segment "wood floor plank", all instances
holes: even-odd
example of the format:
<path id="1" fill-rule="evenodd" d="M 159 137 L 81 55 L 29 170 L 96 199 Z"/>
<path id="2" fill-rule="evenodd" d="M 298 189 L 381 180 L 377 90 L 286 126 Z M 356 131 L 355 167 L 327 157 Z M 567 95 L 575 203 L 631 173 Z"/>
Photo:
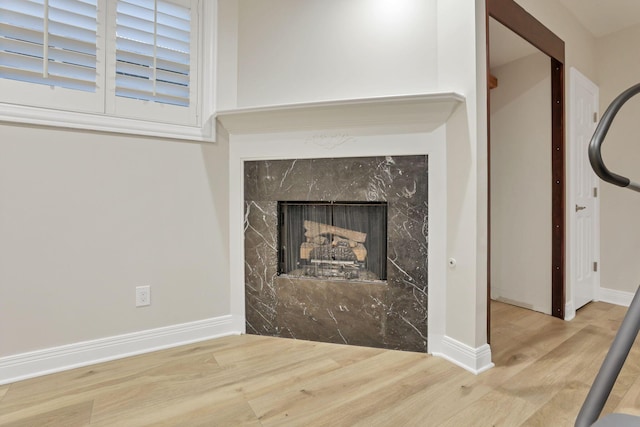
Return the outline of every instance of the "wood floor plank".
<path id="1" fill-rule="evenodd" d="M 511 378 L 501 386 L 502 390 L 513 395 L 527 400 L 541 406 L 547 403 L 549 399 L 563 388 L 568 387 L 570 383 L 583 376 L 588 366 L 594 366 L 593 362 L 600 359 L 606 351 L 609 341 L 608 336 L 594 326 L 587 326 L 575 334 L 561 345 L 553 349 L 530 366 Z"/>
<path id="2" fill-rule="evenodd" d="M 312 378 L 320 376 L 339 369 L 340 365 L 330 358 L 319 358 L 319 359 L 299 361 L 290 365 L 288 368 L 273 372 L 267 375 L 257 375 L 249 380 L 246 379 L 238 384 L 246 399 L 249 400 L 256 399 L 264 395 L 271 395 L 279 392 L 294 383 L 298 384 L 306 381 Z"/>
<path id="3" fill-rule="evenodd" d="M 578 411 L 574 410 L 566 410 L 569 408 L 580 408 L 589 389 L 590 385 L 581 381 L 568 381 L 564 386 L 550 397 L 547 402 L 536 410 L 522 425 L 525 426 L 549 426 L 553 425 L 562 426 L 574 426 Z"/>
<path id="4" fill-rule="evenodd" d="M 185 387 L 194 387 L 195 382 L 191 380 L 200 376 L 208 369 L 219 369 L 211 356 L 194 352 L 195 347 L 191 351 L 190 366 L 181 370 L 177 367 L 187 365 L 186 358 L 174 358 L 173 352 L 167 351 L 149 355 L 151 357 L 138 356 L 127 359 L 69 371 L 45 377 L 37 378 L 15 384 L 7 398 L 0 402 L 0 422 L 4 422 L 5 413 L 20 413 L 26 410 L 35 410 L 41 412 L 49 411 L 58 406 L 67 406 L 89 398 L 94 399 L 103 394 L 115 395 L 120 399 L 135 404 L 131 396 L 139 397 L 137 393 L 151 393 L 158 384 L 167 384 L 165 372 L 170 372 L 172 378 L 180 378 Z M 98 403 L 95 409 L 101 410 Z M 198 370 L 193 369 L 197 366 Z"/>
<path id="5" fill-rule="evenodd" d="M 368 417 L 376 408 L 388 410 L 435 385 L 438 377 L 456 370 L 439 360 L 432 358 L 409 359 L 403 357 L 403 362 L 393 367 L 389 367 L 374 377 L 363 378 L 360 367 L 355 366 L 335 372 L 343 378 L 338 380 L 329 376 L 304 384 L 304 388 L 280 395 L 280 411 L 270 412 L 260 417 L 260 421 L 266 426 L 289 425 L 314 425 L 355 426 Z M 300 404 L 292 407 L 286 404 L 286 399 L 302 397 Z M 374 425 L 373 420 L 366 419 L 365 425 Z M 374 363 L 381 361 L 377 357 Z M 255 401 L 250 402 L 255 408 Z M 273 405 L 268 401 L 268 407 Z"/>
<path id="6" fill-rule="evenodd" d="M 496 367 L 476 376 L 442 359 L 423 354 L 249 335 L 231 336 L 32 379 L 0 387 L 0 426 L 167 426 L 356 426 L 363 427 L 390 426 L 571 426 L 626 309 L 603 303 L 592 303 L 579 310 L 577 317 L 571 322 L 501 303 L 492 303 L 492 354 Z M 640 413 L 640 344 L 636 343 L 605 408 L 605 412 Z"/>
<path id="7" fill-rule="evenodd" d="M 304 425 L 311 419 L 317 418 L 328 410 L 334 411 L 332 404 L 337 401 L 343 403 L 352 400 L 354 396 L 364 391 L 369 392 L 383 384 L 387 384 L 403 370 L 407 370 L 420 361 L 428 356 L 416 353 L 387 351 L 343 368 L 303 382 L 291 384 L 277 394 L 266 395 L 249 402 L 261 421 L 265 425 L 275 425 L 282 423 Z M 373 371 L 377 372 L 375 376 L 370 375 Z M 341 399 L 335 399 L 339 395 Z"/>
<path id="8" fill-rule="evenodd" d="M 610 398 L 605 409 L 606 412 L 616 412 L 634 415 L 640 415 L 640 346 L 637 339 L 622 369 L 612 392 L 614 399 Z"/>
<path id="9" fill-rule="evenodd" d="M 490 392 L 492 389 L 476 381 L 477 377 L 456 367 L 444 364 L 442 373 L 438 375 L 432 372 L 429 377 L 430 385 L 410 396 L 393 406 L 383 406 L 380 412 L 373 411 L 368 416 L 355 425 L 363 427 L 370 426 L 384 427 L 389 425 L 389 419 L 394 420 L 394 424 L 400 425 L 439 426 L 454 415 Z M 443 360 L 437 360 L 439 364 Z M 383 412 L 385 416 L 381 416 Z"/>
<path id="10" fill-rule="evenodd" d="M 92 401 L 86 401 L 65 407 L 61 407 L 48 412 L 40 413 L 6 423 L 2 423 L 2 427 L 59 427 L 63 426 L 68 427 L 81 427 L 89 425 L 92 411 Z"/>
<path id="11" fill-rule="evenodd" d="M 143 407 L 128 407 L 121 410 L 117 408 L 108 412 L 95 413 L 91 421 L 91 426 L 107 427 L 125 425 L 138 426 L 223 425 L 233 426 L 238 425 L 260 425 L 255 414 L 242 394 L 236 393 L 223 397 L 212 391 L 191 395 L 180 398 L 170 398 L 155 405 L 147 405 Z"/>
<path id="12" fill-rule="evenodd" d="M 640 377 L 637 377 L 635 382 L 633 383 L 624 396 L 614 409 L 615 412 L 631 414 L 632 415 L 640 415 Z"/>
<path id="13" fill-rule="evenodd" d="M 520 424 L 522 420 L 530 416 L 536 409 L 535 405 L 528 401 L 511 395 L 498 390 L 493 390 L 455 414 L 445 421 L 437 424 L 438 426 L 447 427 L 456 427 L 463 426 L 467 427 L 504 426 L 516 426 Z"/>
<path id="14" fill-rule="evenodd" d="M 623 402 L 640 376 L 640 348 L 636 340 L 636 345 L 632 349 L 615 383 L 612 391 L 602 413 L 619 412 L 636 414 L 638 409 L 634 409 L 633 404 Z M 598 360 L 598 365 L 594 372 L 600 367 L 601 360 Z M 628 398 L 634 393 L 632 391 Z"/>

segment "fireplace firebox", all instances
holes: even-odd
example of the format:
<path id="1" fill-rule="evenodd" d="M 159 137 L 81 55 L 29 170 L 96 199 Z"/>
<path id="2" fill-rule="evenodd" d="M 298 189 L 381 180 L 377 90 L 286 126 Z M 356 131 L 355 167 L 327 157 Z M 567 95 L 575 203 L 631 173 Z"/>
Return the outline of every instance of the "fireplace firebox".
<path id="1" fill-rule="evenodd" d="M 387 202 L 292 202 L 278 202 L 279 233 L 278 274 L 299 277 L 356 280 L 386 280 L 387 230 Z"/>

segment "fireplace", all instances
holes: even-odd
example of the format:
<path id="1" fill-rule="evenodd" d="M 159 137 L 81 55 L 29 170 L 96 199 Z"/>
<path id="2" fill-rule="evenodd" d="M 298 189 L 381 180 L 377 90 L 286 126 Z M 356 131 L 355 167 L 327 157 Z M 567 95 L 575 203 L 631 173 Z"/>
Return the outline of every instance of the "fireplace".
<path id="1" fill-rule="evenodd" d="M 450 167 L 454 176 L 466 176 L 470 159 L 467 128 L 463 96 L 456 93 L 444 92 L 394 97 L 383 97 L 218 111 L 218 139 L 229 151 L 230 209 L 219 213 L 230 217 L 230 305 L 234 323 L 245 333 L 364 345 L 425 352 L 427 348 L 435 354 L 444 354 L 466 366 L 466 348 L 461 352 L 446 340 L 447 310 L 460 307 L 467 311 L 471 300 L 461 297 L 460 290 L 463 282 L 472 280 L 473 270 L 447 269 L 447 260 L 458 248 L 460 226 L 472 220 L 460 209 L 466 204 L 465 188 L 458 179 L 448 180 Z M 278 274 L 277 201 L 387 201 L 387 281 L 325 280 L 297 278 Z M 220 184 L 213 171 L 211 186 Z M 334 159 L 341 161 L 331 166 L 324 162 Z M 460 322 L 452 326 L 459 333 Z"/>
<path id="2" fill-rule="evenodd" d="M 244 166 L 245 223 L 244 228 L 245 304 L 247 333 L 347 344 L 425 352 L 427 348 L 428 159 L 426 155 L 356 157 L 245 161 Z"/>
<path id="3" fill-rule="evenodd" d="M 299 277 L 327 279 L 362 280 L 386 280 L 387 202 L 297 202 L 279 201 L 278 206 L 279 249 L 278 274 Z"/>

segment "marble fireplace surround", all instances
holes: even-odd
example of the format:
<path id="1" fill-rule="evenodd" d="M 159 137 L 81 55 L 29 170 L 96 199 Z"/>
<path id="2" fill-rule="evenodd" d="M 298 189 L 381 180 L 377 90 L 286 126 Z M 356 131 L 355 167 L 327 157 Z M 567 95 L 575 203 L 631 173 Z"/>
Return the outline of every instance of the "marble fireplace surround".
<path id="1" fill-rule="evenodd" d="M 246 109 L 219 112 L 217 120 L 221 123 L 220 141 L 229 143 L 230 211 L 230 289 L 231 315 L 246 322 L 245 302 L 244 229 L 245 198 L 244 191 L 245 165 L 246 161 L 403 156 L 426 156 L 428 160 L 428 204 L 429 208 L 428 235 L 428 332 L 428 352 L 440 353 L 445 332 L 446 280 L 446 122 L 454 110 L 465 99 L 456 93 L 434 94 L 379 98 Z"/>
<path id="2" fill-rule="evenodd" d="M 245 162 L 245 286 L 247 333 L 420 352 L 427 352 L 427 300 L 428 156 L 352 157 L 253 161 Z M 387 275 L 385 280 L 352 280 L 337 278 L 296 277 L 276 274 L 278 265 L 278 202 L 386 202 L 385 229 L 388 233 L 383 236 L 387 250 L 385 260 Z"/>

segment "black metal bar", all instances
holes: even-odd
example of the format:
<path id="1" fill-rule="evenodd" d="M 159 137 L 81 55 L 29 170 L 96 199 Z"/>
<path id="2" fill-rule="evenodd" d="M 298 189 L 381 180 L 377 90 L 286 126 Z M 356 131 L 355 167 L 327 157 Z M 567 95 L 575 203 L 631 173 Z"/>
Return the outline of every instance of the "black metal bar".
<path id="1" fill-rule="evenodd" d="M 588 152 L 591 165 L 595 172 L 602 180 L 618 186 L 632 189 L 636 191 L 640 191 L 640 184 L 633 182 L 628 178 L 609 171 L 602 160 L 601 147 L 613 120 L 620 109 L 628 100 L 640 92 L 640 83 L 624 91 L 617 97 L 614 100 L 607 109 L 599 123 L 590 142 Z"/>

